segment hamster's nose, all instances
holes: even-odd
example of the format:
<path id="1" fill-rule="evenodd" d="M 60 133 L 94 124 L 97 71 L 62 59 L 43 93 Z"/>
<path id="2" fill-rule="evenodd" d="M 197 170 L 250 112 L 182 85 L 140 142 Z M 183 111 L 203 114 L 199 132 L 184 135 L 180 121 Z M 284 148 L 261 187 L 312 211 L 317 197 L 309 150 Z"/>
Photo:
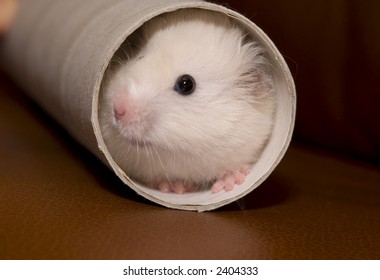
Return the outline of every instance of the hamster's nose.
<path id="1" fill-rule="evenodd" d="M 139 131 L 143 131 L 149 127 L 152 120 L 152 113 L 145 101 L 143 100 L 132 98 L 129 96 L 122 95 L 124 96 L 116 96 L 113 103 L 113 116 L 118 125 L 123 127 L 123 129 L 129 129 Z"/>
<path id="2" fill-rule="evenodd" d="M 120 120 L 126 113 L 126 111 L 124 107 L 122 106 L 114 106 L 114 115 L 116 120 Z"/>

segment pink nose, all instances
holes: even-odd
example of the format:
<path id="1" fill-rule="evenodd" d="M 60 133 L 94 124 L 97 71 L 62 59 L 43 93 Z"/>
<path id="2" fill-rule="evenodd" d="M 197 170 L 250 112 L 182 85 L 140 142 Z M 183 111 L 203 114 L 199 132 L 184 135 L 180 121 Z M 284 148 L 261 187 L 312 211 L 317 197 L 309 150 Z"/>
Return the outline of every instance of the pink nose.
<path id="1" fill-rule="evenodd" d="M 118 120 L 119 120 L 126 114 L 126 110 L 123 106 L 119 105 L 120 106 L 115 105 L 114 108 L 114 115 L 117 121 Z"/>
<path id="2" fill-rule="evenodd" d="M 132 97 L 126 94 L 120 94 L 114 96 L 113 105 L 113 112 L 115 121 L 117 121 L 119 128 L 122 128 L 125 132 L 127 129 L 129 134 L 140 134 L 147 130 L 151 124 L 152 113 L 144 100 Z"/>

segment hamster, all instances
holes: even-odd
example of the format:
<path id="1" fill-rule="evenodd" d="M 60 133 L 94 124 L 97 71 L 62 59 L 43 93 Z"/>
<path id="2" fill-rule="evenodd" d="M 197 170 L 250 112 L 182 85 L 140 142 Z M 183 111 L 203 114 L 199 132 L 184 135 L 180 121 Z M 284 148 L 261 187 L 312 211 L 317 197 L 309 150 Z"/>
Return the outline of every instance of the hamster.
<path id="1" fill-rule="evenodd" d="M 123 47 L 116 55 L 110 67 L 102 88 L 99 120 L 104 140 L 115 161 L 127 175 L 140 182 L 163 192 L 184 193 L 207 189 L 215 193 L 232 190 L 236 185 L 242 184 L 250 171 L 248 167 L 258 159 L 271 133 L 274 121 L 275 99 L 270 64 L 265 57 L 265 53 L 258 43 L 252 41 L 242 28 L 227 16 L 214 12 L 195 9 L 187 9 L 161 15 L 147 22 L 128 38 Z"/>

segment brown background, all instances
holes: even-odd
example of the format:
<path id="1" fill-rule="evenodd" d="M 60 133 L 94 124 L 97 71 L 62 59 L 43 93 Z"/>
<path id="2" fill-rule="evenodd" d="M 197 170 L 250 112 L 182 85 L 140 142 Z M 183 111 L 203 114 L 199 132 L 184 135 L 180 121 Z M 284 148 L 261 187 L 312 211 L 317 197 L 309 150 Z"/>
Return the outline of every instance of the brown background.
<path id="1" fill-rule="evenodd" d="M 294 140 L 283 161 L 264 184 L 240 201 L 212 212 L 200 213 L 171 210 L 153 204 L 139 197 L 120 183 L 110 171 L 80 146 L 32 102 L 24 97 L 23 92 L 2 74 L 0 78 L 0 259 L 259 259 L 380 259 L 380 183 L 379 160 L 379 88 L 378 84 L 380 39 L 378 12 L 380 8 L 377 1 L 345 1 L 341 0 L 285 1 L 260 1 L 224 1 L 250 18 L 269 35 L 286 58 L 295 77 L 298 96 L 297 118 Z"/>

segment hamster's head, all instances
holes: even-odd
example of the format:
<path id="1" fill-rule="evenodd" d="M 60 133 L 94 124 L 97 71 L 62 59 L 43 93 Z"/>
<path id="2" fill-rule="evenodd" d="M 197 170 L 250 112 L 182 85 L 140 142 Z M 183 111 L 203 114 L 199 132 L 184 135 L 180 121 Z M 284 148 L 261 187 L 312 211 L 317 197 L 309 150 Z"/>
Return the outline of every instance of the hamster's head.
<path id="1" fill-rule="evenodd" d="M 158 150 L 174 154 L 179 151 L 195 151 L 199 154 L 212 155 L 247 144 L 246 135 L 254 134 L 256 138 L 265 138 L 269 132 L 265 128 L 272 113 L 263 101 L 271 90 L 271 84 L 267 72 L 267 65 L 262 53 L 262 49 L 247 39 L 245 34 L 225 17 L 210 17 L 205 15 L 197 19 L 193 17 L 170 17 L 163 20 L 159 18 L 153 20 L 142 29 L 140 39 L 143 43 L 141 50 L 115 71 L 107 88 L 108 100 L 113 126 L 122 137 L 129 149 L 141 147 L 147 149 L 151 146 Z"/>

